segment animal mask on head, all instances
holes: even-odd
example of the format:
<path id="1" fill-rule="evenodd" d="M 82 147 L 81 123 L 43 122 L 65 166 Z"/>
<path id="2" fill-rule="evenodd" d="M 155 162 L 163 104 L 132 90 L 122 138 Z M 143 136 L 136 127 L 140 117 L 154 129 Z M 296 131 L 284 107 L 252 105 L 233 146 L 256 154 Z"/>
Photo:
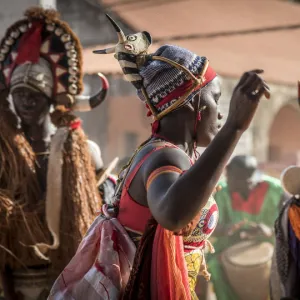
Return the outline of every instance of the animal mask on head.
<path id="1" fill-rule="evenodd" d="M 197 89 L 199 89 L 208 82 L 206 77 L 209 63 L 206 57 L 202 59 L 193 54 L 190 62 L 185 66 L 177 62 L 176 58 L 170 59 L 161 55 L 153 54 L 149 54 L 148 50 L 152 42 L 151 35 L 145 31 L 125 36 L 125 35 L 118 25 L 107 15 L 107 17 L 114 27 L 117 33 L 119 39 L 118 44 L 113 47 L 101 50 L 92 51 L 96 54 L 115 54 L 115 58 L 118 60 L 127 81 L 131 82 L 138 91 L 138 93 L 143 93 L 143 98 L 151 112 L 151 115 L 157 120 L 161 119 L 163 116 L 185 104 L 189 100 L 189 96 Z M 153 61 L 160 61 L 169 65 L 170 65 L 186 75 L 181 76 L 180 73 L 178 76 L 185 79 L 186 77 L 190 79 L 188 86 L 181 95 L 177 97 L 176 101 L 170 102 L 167 109 L 160 111 L 157 108 L 152 102 L 148 94 L 144 85 L 144 77 L 140 75 L 142 70 L 150 66 Z M 194 65 L 201 65 L 201 67 L 198 74 L 193 74 L 192 69 L 197 67 Z M 216 74 L 210 67 L 210 80 L 216 76 Z M 172 81 L 174 78 L 172 76 L 170 84 L 172 85 Z M 173 50 L 172 46 L 162 46 L 164 47 L 171 47 Z M 179 50 L 180 54 L 183 50 Z M 171 90 L 169 86 L 167 90 Z"/>
<path id="2" fill-rule="evenodd" d="M 117 44 L 113 47 L 101 50 L 92 51 L 96 54 L 110 54 L 114 53 L 117 60 L 118 60 L 127 81 L 131 82 L 137 89 L 140 89 L 142 85 L 142 78 L 139 74 L 139 66 L 142 62 L 147 54 L 148 49 L 152 43 L 152 39 L 150 34 L 145 31 L 134 34 L 131 34 L 126 36 L 121 29 L 112 18 L 108 15 L 106 15 L 109 20 L 115 29 L 117 33 L 119 40 Z"/>

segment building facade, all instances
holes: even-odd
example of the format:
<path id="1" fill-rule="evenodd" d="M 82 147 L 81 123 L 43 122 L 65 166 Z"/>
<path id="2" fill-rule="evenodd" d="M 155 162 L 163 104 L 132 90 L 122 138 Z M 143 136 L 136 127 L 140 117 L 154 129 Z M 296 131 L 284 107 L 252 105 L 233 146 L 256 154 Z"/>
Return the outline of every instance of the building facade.
<path id="1" fill-rule="evenodd" d="M 108 77 L 110 84 L 109 96 L 106 102 L 88 114 L 80 114 L 84 127 L 90 138 L 99 144 L 102 150 L 104 160 L 107 164 L 116 156 L 122 157 L 127 156 L 151 133 L 150 121 L 146 116 L 146 109 L 137 97 L 134 88 L 128 83 L 124 81 L 117 61 L 111 56 L 91 56 L 92 50 L 116 43 L 115 31 L 105 17 L 107 11 L 119 23 L 126 33 L 135 32 L 134 28 L 150 31 L 154 36 L 154 40 L 167 41 L 190 49 L 200 54 L 207 54 L 213 66 L 222 77 L 222 95 L 220 101 L 220 110 L 226 117 L 231 96 L 238 79 L 244 71 L 257 67 L 264 68 L 272 89 L 272 96 L 270 101 L 263 99 L 252 125 L 243 136 L 236 149 L 234 154 L 254 154 L 264 168 L 277 171 L 290 164 L 296 164 L 299 159 L 300 137 L 297 129 L 300 124 L 300 116 L 297 101 L 297 73 L 296 68 L 300 46 L 295 42 L 299 29 L 292 31 L 284 28 L 289 24 L 295 24 L 300 14 L 300 6 L 284 1 L 263 0 L 257 3 L 260 15 L 251 9 L 252 1 L 244 0 L 231 0 L 226 2 L 218 0 L 213 4 L 208 0 L 189 0 L 185 2 L 169 2 L 144 7 L 141 3 L 114 5 L 118 1 L 101 0 L 21 0 L 23 1 L 12 0 L 1 3 L 0 24 L 0 35 L 4 33 L 5 29 L 30 5 L 40 4 L 56 6 L 62 15 L 79 37 L 84 47 L 84 68 L 86 72 L 84 79 L 86 94 L 96 92 L 99 87 L 97 72 L 102 72 Z M 206 6 L 206 14 L 202 16 L 206 27 L 200 26 L 193 16 L 196 10 Z M 273 31 L 267 28 L 282 26 L 282 30 Z M 182 6 L 189 10 L 190 14 L 182 14 Z M 237 28 L 241 31 L 237 36 L 234 32 Z M 267 31 L 257 34 L 256 29 Z M 150 18 L 157 15 L 155 23 Z M 236 11 L 230 8 L 236 6 Z M 158 43 L 153 48 L 160 47 Z M 212 39 L 209 35 L 216 35 Z M 269 10 L 271 4 L 273 9 Z M 248 30 L 247 34 L 242 33 Z M 215 10 L 216 5 L 219 9 Z M 212 24 L 211 19 L 215 20 Z"/>

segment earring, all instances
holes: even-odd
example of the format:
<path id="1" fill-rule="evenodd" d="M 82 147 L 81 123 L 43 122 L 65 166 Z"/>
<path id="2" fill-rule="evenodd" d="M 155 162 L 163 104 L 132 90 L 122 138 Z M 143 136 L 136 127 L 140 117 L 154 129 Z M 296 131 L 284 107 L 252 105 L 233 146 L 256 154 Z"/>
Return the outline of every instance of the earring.
<path id="1" fill-rule="evenodd" d="M 207 106 L 204 106 L 199 109 L 200 112 L 206 110 Z"/>
<path id="2" fill-rule="evenodd" d="M 205 109 L 208 107 L 205 106 L 201 107 L 198 111 L 197 120 L 200 121 L 201 121 L 201 112 L 205 110 Z"/>

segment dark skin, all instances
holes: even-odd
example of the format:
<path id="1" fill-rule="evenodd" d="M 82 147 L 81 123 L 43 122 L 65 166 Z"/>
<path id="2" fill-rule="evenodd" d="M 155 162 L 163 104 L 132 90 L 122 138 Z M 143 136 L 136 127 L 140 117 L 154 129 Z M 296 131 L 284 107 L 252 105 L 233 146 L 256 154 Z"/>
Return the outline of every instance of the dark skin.
<path id="1" fill-rule="evenodd" d="M 22 129 L 26 138 L 32 147 L 33 150 L 36 154 L 36 170 L 43 194 L 46 193 L 47 181 L 47 171 L 49 150 L 51 130 L 49 114 L 50 110 L 51 101 L 47 96 L 40 92 L 35 91 L 31 89 L 22 87 L 16 89 L 12 92 L 12 96 L 15 109 L 17 115 L 20 119 Z M 1 275 L 2 283 L 4 289 L 6 300 L 15 300 L 19 297 L 15 295 L 11 271 L 8 267 Z M 91 149 L 91 154 L 96 166 L 96 165 L 100 165 L 99 159 Z M 44 199 L 44 195 L 41 195 L 41 199 Z"/>
<path id="2" fill-rule="evenodd" d="M 220 95 L 220 84 L 217 77 L 203 88 L 200 95 L 196 96 L 189 107 L 184 107 L 169 114 L 160 121 L 159 135 L 181 148 L 185 153 L 177 149 L 165 148 L 153 153 L 150 158 L 142 166 L 129 189 L 130 195 L 140 204 L 149 207 L 153 216 L 161 226 L 172 231 L 177 231 L 187 226 L 206 203 L 208 199 L 213 192 L 226 164 L 241 136 L 250 124 L 257 108 L 261 97 L 265 94 L 269 95 L 269 87 L 259 75 L 263 70 L 254 70 L 244 74 L 233 92 L 228 117 L 223 127 L 219 130 L 219 121 L 222 117 L 218 111 L 217 106 Z M 147 192 L 145 188 L 149 175 L 157 168 L 170 165 L 175 166 L 183 170 L 189 170 L 182 176 L 176 173 L 167 173 L 159 175 L 152 183 Z M 199 146 L 207 146 L 206 150 L 192 167 L 188 155 L 192 155 L 194 142 Z M 154 145 L 148 145 L 135 157 L 132 168 L 152 149 Z M 204 105 L 208 107 L 202 114 L 202 119 L 197 125 L 196 134 L 194 128 L 198 108 Z M 257 90 L 258 91 L 255 96 L 250 93 Z"/>
<path id="3" fill-rule="evenodd" d="M 50 134 L 49 118 L 48 118 L 50 107 L 50 100 L 43 94 L 23 87 L 17 89 L 12 92 L 13 103 L 17 114 L 21 122 L 21 126 L 26 138 L 32 147 L 35 153 L 49 152 Z M 46 182 L 48 158 L 48 154 L 37 155 L 36 170 L 43 194 L 46 192 Z M 5 271 L 2 272 L 1 276 L 5 297 L 7 300 L 14 300 L 19 298 L 15 293 L 12 279 L 12 271 L 7 267 Z M 44 197 L 41 194 L 41 199 Z"/>
<path id="4" fill-rule="evenodd" d="M 199 101 L 202 103 L 201 107 L 207 106 L 206 108 L 201 114 L 201 122 L 199 122 L 200 129 L 196 131 L 199 136 L 199 146 L 204 146 L 210 143 L 221 127 L 220 121 L 223 117 L 218 111 L 218 101 L 221 95 L 219 78 L 216 78 L 206 86 L 201 92 L 201 96 L 197 95 L 191 104 L 176 111 L 160 121 L 160 129 L 158 133 L 161 136 L 165 137 L 187 153 L 188 155 L 192 156 L 193 154 L 194 145 L 193 141 L 195 137 L 194 127 L 195 123 L 196 113 Z M 191 163 L 187 155 L 182 155 L 182 152 L 177 149 L 163 149 L 158 152 L 154 152 L 151 157 L 152 164 L 147 168 L 154 169 L 160 167 L 162 162 L 163 155 L 169 155 L 168 162 L 171 157 L 172 161 L 172 165 L 178 166 L 183 170 L 189 169 Z M 149 171 L 141 178 L 138 176 L 140 172 L 136 176 L 130 188 L 130 193 L 137 202 L 148 207 L 147 196 L 144 183 L 150 174 Z M 143 156 L 154 148 L 152 144 L 144 148 L 138 155 L 133 167 L 137 164 Z M 174 127 L 178 129 L 182 116 L 188 120 L 186 128 L 185 128 L 180 131 L 174 131 Z M 145 168 L 150 161 L 146 161 L 141 170 Z M 180 155 L 180 160 L 178 160 L 178 155 Z M 152 165 L 155 160 L 156 164 Z M 184 138 L 188 135 L 188 139 Z"/>
<path id="5" fill-rule="evenodd" d="M 232 167 L 228 166 L 226 170 L 226 173 L 227 181 L 230 192 L 238 192 L 243 198 L 244 199 L 248 199 L 250 193 L 256 185 L 257 183 L 252 180 L 252 176 L 254 172 L 256 169 L 249 167 L 250 168 L 244 167 L 246 168 L 240 167 Z"/>
<path id="6" fill-rule="evenodd" d="M 13 101 L 16 112 L 20 119 L 22 129 L 34 152 L 37 153 L 37 168 L 38 177 L 44 193 L 46 190 L 46 179 L 47 171 L 48 155 L 43 153 L 49 151 L 50 137 L 50 121 L 48 117 L 50 108 L 50 99 L 41 93 L 24 87 L 13 90 L 12 95 Z"/>
<path id="7" fill-rule="evenodd" d="M 248 199 L 249 195 L 251 191 L 254 187 L 255 183 L 250 180 L 251 177 L 255 169 L 251 168 L 240 168 L 228 165 L 226 169 L 226 175 L 228 187 L 230 193 L 237 192 L 244 198 L 242 199 Z M 222 226 L 218 226 L 215 231 L 215 236 L 232 235 L 244 226 L 248 222 L 245 220 L 234 224 L 232 224 L 227 227 Z"/>

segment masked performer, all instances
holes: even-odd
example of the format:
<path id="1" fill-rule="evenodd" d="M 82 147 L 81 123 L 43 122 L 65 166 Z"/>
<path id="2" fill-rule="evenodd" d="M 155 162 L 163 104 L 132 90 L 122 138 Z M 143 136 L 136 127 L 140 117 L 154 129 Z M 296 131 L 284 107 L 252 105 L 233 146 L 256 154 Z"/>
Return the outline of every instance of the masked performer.
<path id="1" fill-rule="evenodd" d="M 268 87 L 258 74 L 263 71 L 258 70 L 245 73 L 235 89 L 232 98 L 228 120 L 219 132 L 219 121 L 222 117 L 218 110 L 218 103 L 221 92 L 219 79 L 206 57 L 197 55 L 185 49 L 170 45 L 161 46 L 152 56 L 146 54 L 151 41 L 150 33 L 144 32 L 125 36 L 121 29 L 112 21 L 119 37 L 119 44 L 115 47 L 97 52 L 104 53 L 115 53 L 127 79 L 137 88 L 139 98 L 146 104 L 154 120 L 152 127 L 152 136 L 139 147 L 120 176 L 114 207 L 103 206 L 105 217 L 99 216 L 80 245 L 77 253 L 53 286 L 51 293 L 52 299 L 63 299 L 67 297 L 78 299 L 83 291 L 88 299 L 97 299 L 105 297 L 114 299 L 197 299 L 194 290 L 196 278 L 199 271 L 209 280 L 203 253 L 206 247 L 212 250 L 208 239 L 215 228 L 218 218 L 217 205 L 211 196 L 226 163 L 242 134 L 249 126 L 260 99 L 264 93 L 268 93 Z M 195 163 L 195 153 L 198 146 L 209 146 Z M 114 211 L 118 212 L 117 218 L 109 218 L 109 214 Z M 81 261 L 82 268 L 75 267 Z M 98 255 L 94 250 L 98 248 Z"/>
<path id="2" fill-rule="evenodd" d="M 101 206 L 101 201 L 96 185 L 95 171 L 92 166 L 86 137 L 80 126 L 80 121 L 71 111 L 87 111 L 100 104 L 105 98 L 108 86 L 106 79 L 102 77 L 102 89 L 94 96 L 80 96 L 82 89 L 82 55 L 79 41 L 67 24 L 61 21 L 54 10 L 44 10 L 40 8 L 33 8 L 26 11 L 24 18 L 11 26 L 7 31 L 0 45 L 0 212 L 1 219 L 0 232 L 0 263 L 2 283 L 7 299 L 44 299 L 47 295 L 47 289 L 51 284 L 52 276 L 63 269 L 75 253 L 79 243 Z"/>

